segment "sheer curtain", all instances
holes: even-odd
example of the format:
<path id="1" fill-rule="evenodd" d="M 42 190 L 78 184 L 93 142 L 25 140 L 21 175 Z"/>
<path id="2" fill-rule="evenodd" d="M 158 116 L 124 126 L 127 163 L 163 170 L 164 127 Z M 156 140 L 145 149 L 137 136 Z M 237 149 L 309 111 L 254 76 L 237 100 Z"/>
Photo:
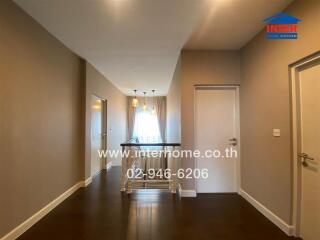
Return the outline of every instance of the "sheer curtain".
<path id="1" fill-rule="evenodd" d="M 153 106 L 155 107 L 158 123 L 159 128 L 162 141 L 165 142 L 166 142 L 166 98 L 164 97 L 154 97 L 153 100 Z"/>
<path id="2" fill-rule="evenodd" d="M 136 109 L 134 125 L 133 132 L 133 137 L 138 139 L 140 143 L 158 143 L 162 142 L 158 120 L 156 115 L 149 109 L 145 110 L 145 111 L 140 107 Z"/>
<path id="3" fill-rule="evenodd" d="M 165 141 L 165 106 L 165 97 L 148 97 L 147 99 L 139 98 L 139 106 L 135 110 L 134 121 L 131 121 L 134 123 L 133 132 L 133 137 L 138 139 L 140 143 L 161 143 Z M 161 158 L 149 157 L 150 158 L 145 157 L 145 158 L 141 160 L 141 165 L 143 165 L 143 169 L 146 170 L 151 168 L 156 169 L 164 168 L 165 164 L 165 159 Z M 141 147 L 141 150 L 161 150 L 163 147 L 152 147 Z M 147 109 L 143 110 L 143 104 L 145 101 L 147 105 Z"/>

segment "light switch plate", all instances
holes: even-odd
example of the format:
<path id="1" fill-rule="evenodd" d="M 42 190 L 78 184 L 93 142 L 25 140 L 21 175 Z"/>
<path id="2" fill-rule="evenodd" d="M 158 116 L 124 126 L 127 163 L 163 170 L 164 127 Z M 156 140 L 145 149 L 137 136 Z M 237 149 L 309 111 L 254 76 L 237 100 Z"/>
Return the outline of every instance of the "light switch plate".
<path id="1" fill-rule="evenodd" d="M 280 129 L 273 129 L 273 136 L 276 137 L 280 137 L 281 136 L 281 132 Z"/>

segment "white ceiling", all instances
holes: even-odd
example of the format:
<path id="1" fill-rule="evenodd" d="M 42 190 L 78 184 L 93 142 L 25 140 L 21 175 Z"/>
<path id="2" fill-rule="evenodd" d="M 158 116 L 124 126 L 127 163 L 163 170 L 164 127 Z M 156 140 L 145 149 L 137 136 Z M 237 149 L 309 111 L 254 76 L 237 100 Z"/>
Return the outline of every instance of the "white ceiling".
<path id="1" fill-rule="evenodd" d="M 262 20 L 267 17 L 283 9 L 292 0 L 13 0 L 22 8 L 69 48 L 92 64 L 122 91 L 126 94 L 132 94 L 132 89 L 146 90 L 157 89 L 157 95 L 166 95 L 168 90 L 180 51 L 184 46 L 188 49 L 239 49 L 259 31 L 263 26 Z"/>
<path id="2" fill-rule="evenodd" d="M 239 49 L 252 39 L 264 26 L 263 20 L 281 11 L 293 1 L 291 0 L 215 0 L 211 1 L 217 3 L 207 10 L 197 25 L 192 35 L 183 48 L 187 49 Z"/>

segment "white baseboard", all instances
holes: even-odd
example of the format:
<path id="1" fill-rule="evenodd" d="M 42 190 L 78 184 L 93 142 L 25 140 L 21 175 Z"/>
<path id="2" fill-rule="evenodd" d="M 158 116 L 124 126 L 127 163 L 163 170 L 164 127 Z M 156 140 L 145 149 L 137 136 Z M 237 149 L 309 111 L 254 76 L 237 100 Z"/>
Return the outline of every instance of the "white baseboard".
<path id="1" fill-rule="evenodd" d="M 106 168 L 107 172 L 112 166 L 112 161 L 111 161 L 107 163 Z"/>
<path id="2" fill-rule="evenodd" d="M 107 170 L 106 171 L 110 170 L 110 169 L 112 166 L 112 161 L 111 161 L 108 163 L 101 169 L 96 172 L 90 177 L 91 179 L 89 184 L 93 181 L 91 180 L 101 174 L 103 170 Z M 89 180 L 89 179 L 90 178 L 86 179 Z"/>
<path id="3" fill-rule="evenodd" d="M 13 240 L 17 238 L 21 235 L 36 223 L 40 220 L 52 210 L 56 207 L 75 192 L 79 189 L 79 188 L 88 186 L 91 182 L 92 180 L 93 179 L 89 178 L 87 180 L 79 182 L 70 188 L 55 199 L 32 216 L 26 220 L 3 237 L 2 236 L 1 240 Z"/>
<path id="4" fill-rule="evenodd" d="M 82 181 L 82 187 L 86 187 L 92 183 L 92 177 L 87 178 L 85 181 Z"/>
<path id="5" fill-rule="evenodd" d="M 240 195 L 252 205 L 261 213 L 272 222 L 277 226 L 284 232 L 289 236 L 293 236 L 294 232 L 294 227 L 290 225 L 289 225 L 275 214 L 259 202 L 247 193 L 244 190 L 240 189 Z"/>
<path id="6" fill-rule="evenodd" d="M 197 195 L 196 191 L 194 190 L 184 190 L 182 189 L 180 183 L 178 186 L 178 190 L 181 197 L 196 197 Z"/>

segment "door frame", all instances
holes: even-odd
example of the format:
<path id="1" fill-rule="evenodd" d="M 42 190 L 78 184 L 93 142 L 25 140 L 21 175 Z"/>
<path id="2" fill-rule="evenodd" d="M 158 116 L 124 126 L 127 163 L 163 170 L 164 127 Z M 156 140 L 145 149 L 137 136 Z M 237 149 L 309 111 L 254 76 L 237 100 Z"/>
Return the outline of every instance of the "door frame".
<path id="1" fill-rule="evenodd" d="M 293 233 L 295 237 L 300 237 L 301 206 L 301 171 L 301 167 L 300 162 L 298 157 L 299 141 L 298 131 L 299 123 L 298 117 L 299 113 L 298 104 L 298 89 L 299 73 L 311 65 L 320 60 L 320 51 L 319 51 L 289 65 L 290 82 L 291 94 L 290 98 L 291 106 L 291 129 L 292 133 L 291 140 L 291 155 L 293 167 L 293 187 L 292 192 L 293 196 L 292 203 L 292 217 Z"/>
<path id="2" fill-rule="evenodd" d="M 107 150 L 108 136 L 108 120 L 107 122 L 108 110 L 107 112 L 108 107 L 107 100 L 103 98 L 101 98 L 102 102 L 102 132 L 103 136 L 102 137 L 102 141 L 103 149 L 106 150 Z M 107 169 L 108 161 L 107 157 L 106 157 L 103 159 L 102 166 L 103 164 L 102 169 Z"/>
<path id="3" fill-rule="evenodd" d="M 106 99 L 101 97 L 97 94 L 93 93 L 92 95 L 91 93 L 90 104 L 90 169 L 92 168 L 91 150 L 92 142 L 91 135 L 92 137 L 92 124 L 91 119 L 92 115 L 91 108 L 92 101 L 92 97 L 94 97 L 98 98 L 101 102 L 101 130 L 102 134 L 106 134 L 101 136 L 101 144 L 104 148 L 104 150 L 107 150 L 107 105 L 107 101 Z M 107 158 L 101 158 L 100 166 L 100 170 L 93 175 L 92 176 L 91 169 L 90 172 L 91 177 L 95 177 L 95 176 L 99 175 L 102 170 L 107 168 L 108 160 Z"/>
<path id="4" fill-rule="evenodd" d="M 208 84 L 202 85 L 203 84 L 201 84 L 194 85 L 193 97 L 194 99 L 194 127 L 193 125 L 194 133 L 194 149 L 196 149 L 198 145 L 197 140 L 196 142 L 197 136 L 196 138 L 197 134 L 196 128 L 197 124 L 197 106 L 197 99 L 196 95 L 197 91 L 201 90 L 202 89 L 208 90 L 212 89 L 213 90 L 226 89 L 235 90 L 236 98 L 236 111 L 235 113 L 236 117 L 235 122 L 236 120 L 236 137 L 238 141 L 237 161 L 236 164 L 236 189 L 238 194 L 240 194 L 241 184 L 241 152 L 240 125 L 240 88 L 238 84 Z M 198 179 L 195 179 L 195 189 L 196 193 L 198 193 L 197 186 Z M 198 160 L 195 158 L 194 164 L 194 168 L 197 168 L 198 164 Z"/>

